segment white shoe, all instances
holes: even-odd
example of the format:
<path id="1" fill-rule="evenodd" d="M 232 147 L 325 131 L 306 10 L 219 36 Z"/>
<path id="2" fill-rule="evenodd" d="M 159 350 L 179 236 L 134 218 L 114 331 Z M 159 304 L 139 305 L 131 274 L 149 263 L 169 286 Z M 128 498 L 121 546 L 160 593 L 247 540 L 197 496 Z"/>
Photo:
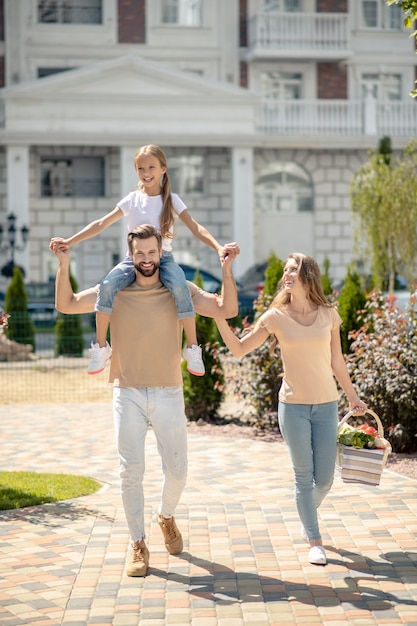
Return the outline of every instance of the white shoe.
<path id="1" fill-rule="evenodd" d="M 300 534 L 301 534 L 303 540 L 308 543 L 309 541 L 309 539 L 306 531 L 303 525 L 302 525 L 300 530 Z"/>
<path id="2" fill-rule="evenodd" d="M 90 353 L 91 354 L 90 361 L 88 367 L 88 374 L 97 374 L 103 371 L 105 367 L 111 356 L 112 352 L 110 345 L 106 341 L 106 346 L 100 348 L 99 343 L 91 344 Z"/>
<path id="3" fill-rule="evenodd" d="M 204 363 L 202 359 L 202 348 L 194 343 L 191 347 L 185 346 L 182 355 L 184 359 L 187 363 L 187 370 L 191 373 L 197 376 L 203 376 L 205 373 L 205 368 Z"/>
<path id="4" fill-rule="evenodd" d="M 320 545 L 316 545 L 311 547 L 308 555 L 308 559 L 311 564 L 322 565 L 326 565 L 327 561 L 326 555 L 324 547 Z"/>

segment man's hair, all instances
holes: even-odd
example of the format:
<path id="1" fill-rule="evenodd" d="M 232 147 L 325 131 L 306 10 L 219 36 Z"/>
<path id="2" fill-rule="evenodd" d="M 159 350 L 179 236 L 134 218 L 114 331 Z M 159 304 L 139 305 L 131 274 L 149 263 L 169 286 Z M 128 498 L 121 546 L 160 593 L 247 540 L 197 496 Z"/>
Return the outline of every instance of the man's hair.
<path id="1" fill-rule="evenodd" d="M 133 240 L 136 239 L 145 240 L 154 237 L 157 239 L 158 249 L 161 250 L 162 246 L 162 239 L 161 235 L 158 231 L 153 225 L 149 224 L 145 224 L 136 227 L 129 232 L 127 238 L 129 251 L 132 255 L 133 250 L 132 248 Z"/>

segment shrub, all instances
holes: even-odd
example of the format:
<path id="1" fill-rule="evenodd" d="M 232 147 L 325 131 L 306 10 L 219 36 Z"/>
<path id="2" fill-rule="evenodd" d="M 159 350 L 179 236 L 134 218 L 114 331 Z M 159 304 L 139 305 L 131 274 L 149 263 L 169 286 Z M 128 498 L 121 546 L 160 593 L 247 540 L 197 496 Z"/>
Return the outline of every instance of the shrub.
<path id="1" fill-rule="evenodd" d="M 392 295 L 384 299 L 379 292 L 375 292 L 368 297 L 363 316 L 363 326 L 352 334 L 351 353 L 347 358 L 347 364 L 352 380 L 359 395 L 380 417 L 384 427 L 385 434 L 390 441 L 395 452 L 412 452 L 417 450 L 417 315 L 415 294 L 410 301 L 410 310 L 405 314 L 395 306 Z"/>
<path id="2" fill-rule="evenodd" d="M 191 421 L 196 421 L 200 419 L 207 421 L 215 421 L 218 417 L 218 411 L 224 398 L 224 387 L 225 381 L 223 368 L 220 357 L 221 346 L 217 339 L 218 334 L 217 327 L 213 319 L 196 315 L 196 327 L 198 340 L 202 347 L 206 373 L 201 377 L 194 376 L 187 371 L 185 361 L 182 365 L 186 417 Z M 201 287 L 202 283 L 201 277 L 197 272 L 194 279 L 194 283 Z"/>
<path id="3" fill-rule="evenodd" d="M 6 336 L 11 340 L 24 344 L 32 345 L 35 351 L 35 328 L 27 309 L 28 301 L 21 270 L 16 266 L 14 266 L 12 278 L 6 291 L 4 309 L 10 316 L 8 320 L 8 328 L 5 332 Z"/>
<path id="4" fill-rule="evenodd" d="M 333 293 L 332 284 L 331 286 L 332 281 L 329 274 L 330 262 L 327 256 L 324 260 L 324 270 L 322 274 L 321 279 L 323 290 L 325 295 L 330 295 Z"/>
<path id="5" fill-rule="evenodd" d="M 82 319 L 80 315 L 76 314 L 67 314 L 59 313 L 57 321 L 55 325 L 55 355 L 59 356 L 62 355 L 77 357 L 82 357 L 84 350 L 84 339 L 82 329 Z M 72 288 L 74 292 L 78 292 L 78 286 L 74 277 L 70 273 L 70 280 Z"/>
<path id="6" fill-rule="evenodd" d="M 271 354 L 269 348 L 269 342 L 266 342 L 245 357 L 236 367 L 233 378 L 234 392 L 238 394 L 252 406 L 256 415 L 256 424 L 258 428 L 278 427 L 277 409 L 278 405 L 278 393 L 281 385 L 282 363 L 279 354 Z M 275 254 L 271 254 L 268 260 L 268 265 L 265 272 L 265 283 L 264 288 L 255 305 L 258 317 L 269 308 L 277 288 L 278 283 L 282 276 L 284 264 Z"/>
<path id="7" fill-rule="evenodd" d="M 350 334 L 353 330 L 358 330 L 361 325 L 360 315 L 357 313 L 364 308 L 366 301 L 366 292 L 361 288 L 359 274 L 348 270 L 345 281 L 340 293 L 338 300 L 338 310 L 343 322 L 341 328 L 341 336 L 342 350 L 344 354 L 348 354 L 350 350 L 350 346 L 353 340 Z"/>

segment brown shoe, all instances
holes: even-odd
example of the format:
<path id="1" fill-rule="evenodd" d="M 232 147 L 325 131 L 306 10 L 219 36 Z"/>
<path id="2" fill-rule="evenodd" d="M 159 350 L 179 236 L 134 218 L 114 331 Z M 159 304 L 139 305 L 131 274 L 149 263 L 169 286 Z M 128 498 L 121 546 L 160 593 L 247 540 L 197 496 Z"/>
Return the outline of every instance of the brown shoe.
<path id="1" fill-rule="evenodd" d="M 136 577 L 142 577 L 146 575 L 149 563 L 149 551 L 145 543 L 144 538 L 140 541 L 138 540 L 132 543 L 131 550 L 127 567 L 127 576 Z"/>
<path id="2" fill-rule="evenodd" d="M 170 555 L 175 555 L 180 554 L 183 550 L 183 543 L 182 536 L 176 524 L 174 517 L 168 518 L 158 515 L 158 522 L 161 528 L 164 538 L 165 542 L 165 546 Z"/>

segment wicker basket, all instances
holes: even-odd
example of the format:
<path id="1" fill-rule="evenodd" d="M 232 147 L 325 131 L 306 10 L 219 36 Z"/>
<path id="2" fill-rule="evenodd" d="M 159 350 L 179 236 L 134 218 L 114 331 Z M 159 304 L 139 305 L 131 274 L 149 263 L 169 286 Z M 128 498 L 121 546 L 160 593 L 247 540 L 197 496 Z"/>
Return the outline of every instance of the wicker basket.
<path id="1" fill-rule="evenodd" d="M 343 482 L 350 483 L 359 483 L 367 485 L 379 485 L 382 472 L 392 448 L 386 440 L 387 445 L 385 449 L 377 449 L 357 448 L 337 443 L 336 466 L 340 473 Z M 369 409 L 365 412 L 370 414 L 376 421 L 379 438 L 384 439 L 384 431 L 381 421 L 375 412 Z M 351 411 L 342 418 L 339 423 L 338 434 L 347 420 L 355 413 Z"/>

